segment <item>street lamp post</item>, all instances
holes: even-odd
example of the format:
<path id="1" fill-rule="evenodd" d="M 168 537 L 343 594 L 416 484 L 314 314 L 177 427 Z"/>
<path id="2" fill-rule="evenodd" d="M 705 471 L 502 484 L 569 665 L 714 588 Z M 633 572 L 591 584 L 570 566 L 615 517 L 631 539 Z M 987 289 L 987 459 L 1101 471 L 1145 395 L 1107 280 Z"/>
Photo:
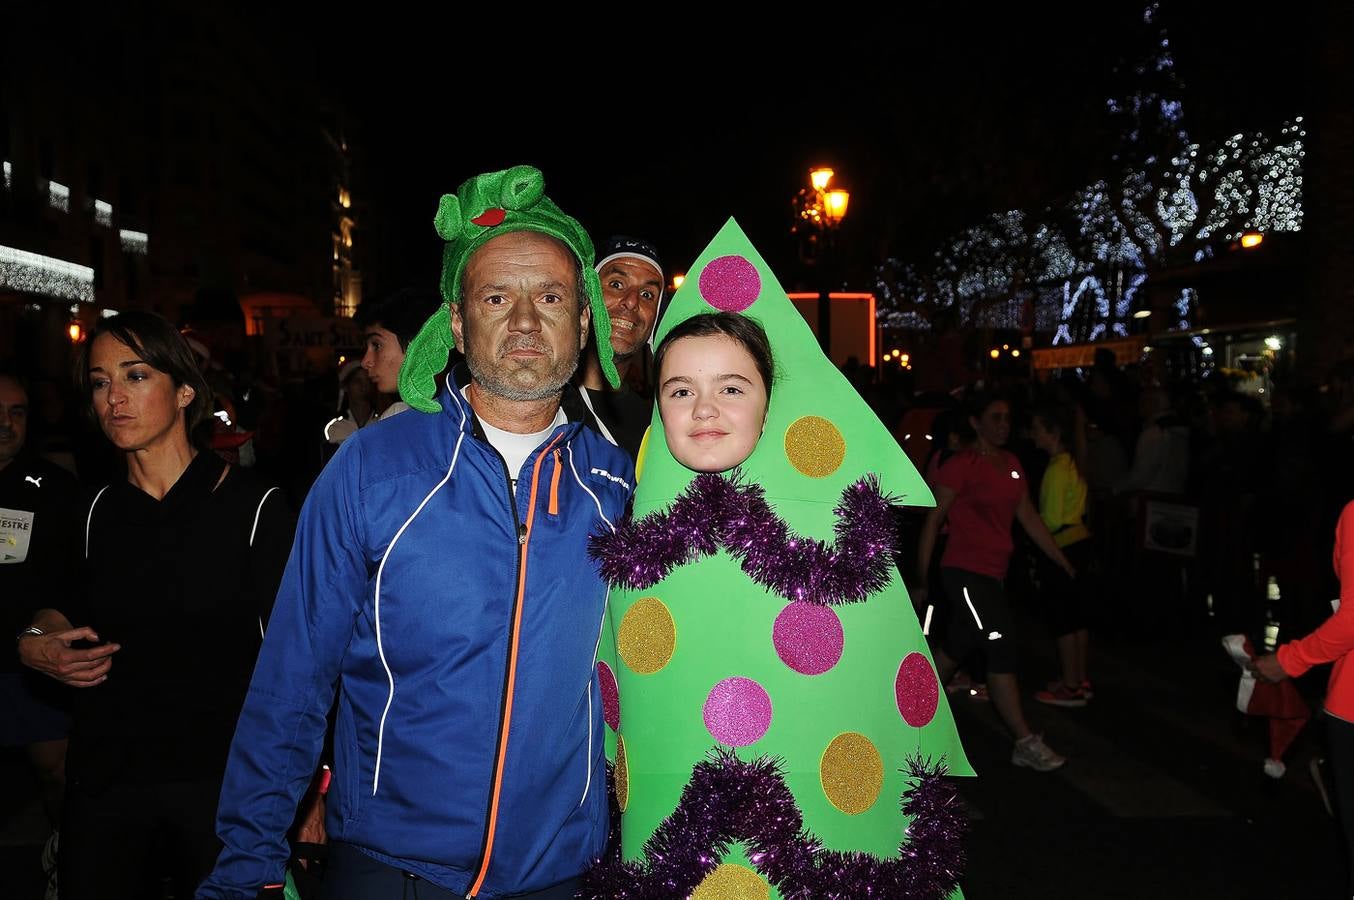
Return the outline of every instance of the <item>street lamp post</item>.
<path id="1" fill-rule="evenodd" d="M 818 336 L 821 348 L 830 356 L 830 339 L 831 321 L 830 294 L 835 274 L 836 254 L 835 234 L 848 210 L 850 195 L 848 191 L 830 186 L 836 171 L 829 167 L 819 166 L 809 171 L 809 187 L 801 189 L 794 199 L 795 220 L 791 232 L 802 236 L 801 261 L 815 269 L 815 278 L 822 286 L 818 308 Z"/>

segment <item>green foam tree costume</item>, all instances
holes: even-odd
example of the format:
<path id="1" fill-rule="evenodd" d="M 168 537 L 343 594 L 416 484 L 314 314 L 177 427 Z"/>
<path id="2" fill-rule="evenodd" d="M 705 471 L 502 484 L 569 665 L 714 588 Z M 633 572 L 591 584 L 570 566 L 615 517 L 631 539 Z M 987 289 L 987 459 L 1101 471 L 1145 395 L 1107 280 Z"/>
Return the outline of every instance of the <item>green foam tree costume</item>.
<path id="1" fill-rule="evenodd" d="M 604 688 L 614 675 L 617 702 L 608 708 L 607 751 L 616 764 L 616 794 L 622 808 L 622 849 L 625 860 L 641 860 L 644 844 L 677 806 L 694 768 L 716 745 L 733 747 L 738 758 L 777 757 L 807 828 L 829 850 L 864 851 L 882 858 L 897 857 L 907 822 L 898 802 L 911 783 L 901 770 L 908 756 L 944 757 L 951 774 L 972 775 L 917 619 L 897 571 L 889 566 L 889 586 L 862 602 L 827 607 L 793 604 L 751 580 L 723 549 L 642 590 L 612 589 L 598 657 Z M 658 329 L 658 341 L 677 323 L 701 312 L 739 312 L 759 321 L 771 339 L 777 372 L 762 439 L 740 469 L 743 484 L 760 484 L 771 507 L 798 535 L 832 542 L 836 505 L 848 485 L 873 472 L 883 492 L 913 506 L 935 505 L 927 485 L 870 409 L 820 349 L 812 332 L 737 224 L 730 219 L 694 264 Z M 640 457 L 634 519 L 670 508 L 697 475 L 671 457 L 656 408 Z M 692 897 L 779 897 L 737 844 Z"/>

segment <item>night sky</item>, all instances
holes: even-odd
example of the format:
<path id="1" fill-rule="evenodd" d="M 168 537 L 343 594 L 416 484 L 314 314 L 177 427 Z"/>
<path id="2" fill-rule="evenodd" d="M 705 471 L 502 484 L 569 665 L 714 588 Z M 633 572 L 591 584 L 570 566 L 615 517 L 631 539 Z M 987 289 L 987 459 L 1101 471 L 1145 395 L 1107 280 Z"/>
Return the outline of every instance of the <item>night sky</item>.
<path id="1" fill-rule="evenodd" d="M 1156 29 L 1142 26 L 1144 0 L 1010 4 L 951 2 L 912 2 L 867 15 L 848 6 L 825 8 L 817 20 L 786 12 L 769 21 L 688 12 L 658 24 L 651 8 L 592 10 L 572 21 L 464 4 L 427 11 L 392 2 L 349 8 L 240 5 L 204 7 L 202 15 L 237 23 L 233 31 L 281 92 L 294 80 L 335 98 L 350 114 L 359 168 L 353 187 L 359 218 L 359 252 L 368 294 L 434 281 L 441 251 L 431 224 L 439 196 L 476 173 L 528 162 L 544 169 L 548 194 L 600 238 L 619 231 L 655 240 L 671 272 L 685 269 L 728 217 L 735 216 L 787 285 L 799 278 L 789 202 L 815 163 L 831 164 L 853 199 L 838 239 L 847 273 L 866 288 L 873 265 L 890 255 L 916 261 L 988 213 L 1053 204 L 1096 178 L 1114 175 L 1115 136 L 1105 113 L 1105 98 L 1129 92 L 1115 65 L 1151 52 Z M 1240 131 L 1271 128 L 1305 111 L 1314 27 L 1306 3 L 1164 1 L 1157 18 L 1169 32 L 1192 139 L 1208 143 Z M 43 8 L 41 25 L 13 30 L 45 37 L 15 45 L 9 77 L 102 79 L 168 50 L 190 14 L 172 4 L 128 10 L 55 4 Z M 132 21 L 119 47 L 106 46 L 107 20 Z"/>
<path id="2" fill-rule="evenodd" d="M 786 282 L 795 278 L 789 201 L 815 162 L 831 163 L 854 196 L 839 239 L 856 274 L 890 253 L 915 259 L 989 212 L 1046 205 L 1112 170 L 1113 135 L 1104 113 L 1106 97 L 1125 88 L 1115 64 L 1149 50 L 1152 31 L 1142 26 L 1142 3 L 1115 1 L 1038 14 L 1030 4 L 922 3 L 887 22 L 848 15 L 811 30 L 804 21 L 778 23 L 777 34 L 790 27 L 797 43 L 701 22 L 647 35 L 617 20 L 595 32 L 595 54 L 529 48 L 498 54 L 486 47 L 462 58 L 468 35 L 449 40 L 436 31 L 411 34 L 404 23 L 374 21 L 367 33 L 398 56 L 353 82 L 351 109 L 359 120 L 368 180 L 380 213 L 383 262 L 417 280 L 436 270 L 438 243 L 430 225 L 438 197 L 472 174 L 527 161 L 543 168 L 549 194 L 600 237 L 618 231 L 655 239 L 670 270 L 684 270 L 729 215 L 735 216 Z M 1168 2 L 1161 13 L 1186 91 L 1186 123 L 1193 139 L 1207 141 L 1252 128 L 1268 128 L 1303 112 L 1306 24 L 1299 5 L 1277 19 L 1272 5 Z"/>

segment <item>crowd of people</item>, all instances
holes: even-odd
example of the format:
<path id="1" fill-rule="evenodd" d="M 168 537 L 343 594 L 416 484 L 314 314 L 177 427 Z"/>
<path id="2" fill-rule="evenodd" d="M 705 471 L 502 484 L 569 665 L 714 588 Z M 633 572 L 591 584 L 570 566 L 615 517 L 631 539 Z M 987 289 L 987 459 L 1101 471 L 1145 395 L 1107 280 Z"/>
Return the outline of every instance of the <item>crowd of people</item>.
<path id="1" fill-rule="evenodd" d="M 677 329 L 653 352 L 666 278 L 657 250 L 643 239 L 613 237 L 596 252 L 586 231 L 545 197 L 540 172 L 521 167 L 470 179 L 438 208 L 437 229 L 447 245 L 440 293 L 408 290 L 365 303 L 358 313 L 365 353 L 305 387 L 270 384 L 154 314 L 130 311 L 102 321 L 80 348 L 71 393 L 89 417 L 83 427 L 19 372 L 0 372 L 0 589 L 17 652 L 2 665 L 4 746 L 24 749 L 57 832 L 52 883 L 64 898 L 139 896 L 152 883 L 174 897 L 247 898 L 283 892 L 290 839 L 328 845 L 323 897 L 387 898 L 417 882 L 420 897 L 574 897 L 610 834 L 602 719 L 606 698 L 595 667 L 609 586 L 588 559 L 588 540 L 625 522 L 655 401 L 671 457 L 693 472 L 726 473 L 749 456 L 761 435 L 779 361 L 753 318 L 725 312 Z M 1354 488 L 1343 460 L 1354 428 L 1354 372 L 1340 370 L 1312 393 L 1280 387 L 1268 402 L 1205 383 L 1155 383 L 1151 369 L 1098 360 L 1092 369 L 1047 380 L 1005 375 L 943 393 L 904 395 L 862 371 L 848 373 L 932 487 L 935 508 L 900 512 L 898 559 L 944 686 L 989 699 L 1013 741 L 1012 764 L 1049 773 L 1067 762 L 1024 718 L 1026 701 L 1075 710 L 1094 701 L 1092 632 L 1162 627 L 1246 634 L 1279 653 L 1256 660 L 1260 675 L 1278 680 L 1340 658 L 1351 643 L 1343 619 L 1329 621 L 1331 533 Z M 1014 602 L 1042 611 L 1059 660 L 1046 685 L 1021 687 Z M 1349 723 L 1343 700 L 1328 705 L 1339 747 Z"/>

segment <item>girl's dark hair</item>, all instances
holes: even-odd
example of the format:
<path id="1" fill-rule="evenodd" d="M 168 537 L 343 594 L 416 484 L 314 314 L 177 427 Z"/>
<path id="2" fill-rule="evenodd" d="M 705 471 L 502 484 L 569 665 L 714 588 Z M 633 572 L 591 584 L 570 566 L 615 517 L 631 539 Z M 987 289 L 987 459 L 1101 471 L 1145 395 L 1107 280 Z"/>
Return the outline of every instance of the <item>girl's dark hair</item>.
<path id="1" fill-rule="evenodd" d="M 653 366 L 654 382 L 658 382 L 663 361 L 670 347 L 681 338 L 720 335 L 728 337 L 742 346 L 751 355 L 764 383 L 768 398 L 771 393 L 775 373 L 773 356 L 766 333 L 756 320 L 736 313 L 720 312 L 698 314 L 679 323 L 668 332 L 658 346 L 654 355 Z"/>
<path id="2" fill-rule="evenodd" d="M 1084 459 L 1079 463 L 1079 456 L 1084 455 L 1084 445 L 1078 441 L 1077 423 L 1075 409 L 1067 404 L 1050 400 L 1039 403 L 1035 408 L 1033 415 L 1048 431 L 1057 433 L 1064 450 L 1069 453 L 1073 469 L 1078 472 L 1079 476 L 1084 478 Z"/>
<path id="3" fill-rule="evenodd" d="M 1058 435 L 1060 440 L 1066 449 L 1072 449 L 1074 438 L 1074 415 L 1071 409 L 1064 404 L 1053 401 L 1045 401 L 1036 406 L 1033 416 L 1040 421 L 1045 429 Z"/>
<path id="4" fill-rule="evenodd" d="M 158 314 L 146 311 L 127 311 L 113 317 L 100 320 L 79 353 L 74 378 L 88 410 L 92 394 L 92 386 L 89 371 L 92 346 L 98 337 L 107 334 L 127 346 L 141 360 L 170 377 L 175 387 L 187 385 L 193 388 L 195 395 L 185 410 L 185 421 L 190 438 L 195 435 L 195 429 L 211 415 L 212 393 L 197 365 L 195 356 L 184 338 L 170 322 Z"/>

